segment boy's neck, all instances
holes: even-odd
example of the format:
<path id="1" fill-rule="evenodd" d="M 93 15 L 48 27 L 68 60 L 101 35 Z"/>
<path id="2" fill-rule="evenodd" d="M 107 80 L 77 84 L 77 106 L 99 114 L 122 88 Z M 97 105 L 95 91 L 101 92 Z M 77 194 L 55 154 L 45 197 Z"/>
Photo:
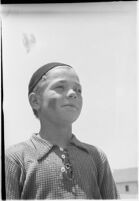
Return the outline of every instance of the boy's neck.
<path id="1" fill-rule="evenodd" d="M 72 135 L 72 127 L 71 125 L 63 126 L 56 125 L 48 123 L 44 123 L 46 124 L 41 124 L 41 126 L 39 134 L 40 137 L 48 141 L 52 144 L 55 144 L 59 146 L 59 147 L 66 148 L 70 139 Z"/>

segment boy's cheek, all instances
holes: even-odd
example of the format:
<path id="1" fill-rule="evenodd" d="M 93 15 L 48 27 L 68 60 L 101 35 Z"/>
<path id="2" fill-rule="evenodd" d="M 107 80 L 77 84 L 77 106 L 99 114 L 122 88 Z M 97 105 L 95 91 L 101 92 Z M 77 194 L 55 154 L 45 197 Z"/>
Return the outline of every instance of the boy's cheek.
<path id="1" fill-rule="evenodd" d="M 57 99 L 56 98 L 52 98 L 49 100 L 48 107 L 49 108 L 50 108 L 54 110 L 56 109 Z"/>
<path id="2" fill-rule="evenodd" d="M 81 110 L 83 105 L 83 100 L 81 99 L 80 99 L 79 103 Z"/>

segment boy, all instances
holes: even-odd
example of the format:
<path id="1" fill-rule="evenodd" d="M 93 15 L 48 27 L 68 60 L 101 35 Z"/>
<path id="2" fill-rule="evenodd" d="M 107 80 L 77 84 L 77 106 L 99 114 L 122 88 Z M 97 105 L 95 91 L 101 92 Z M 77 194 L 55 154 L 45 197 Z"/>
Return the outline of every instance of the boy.
<path id="1" fill-rule="evenodd" d="M 74 69 L 69 65 L 61 63 L 48 63 L 37 70 L 32 77 L 29 84 L 29 91 L 28 93 L 29 101 L 34 113 L 40 122 L 40 132 L 32 135 L 31 139 L 13 146 L 6 151 L 6 191 L 7 199 L 117 199 L 118 197 L 117 191 L 106 156 L 101 150 L 91 145 L 80 142 L 72 133 L 72 123 L 79 117 L 82 106 L 82 88 L 78 77 Z"/>

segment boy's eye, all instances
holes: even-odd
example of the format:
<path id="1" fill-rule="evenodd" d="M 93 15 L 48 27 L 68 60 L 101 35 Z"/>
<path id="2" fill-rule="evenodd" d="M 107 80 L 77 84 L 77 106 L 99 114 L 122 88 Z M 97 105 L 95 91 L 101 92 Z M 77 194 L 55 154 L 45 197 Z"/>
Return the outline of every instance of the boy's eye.
<path id="1" fill-rule="evenodd" d="M 64 88 L 64 86 L 60 85 L 62 86 L 58 86 L 55 88 Z"/>
<path id="2" fill-rule="evenodd" d="M 58 85 L 60 86 L 56 86 L 55 89 L 57 89 L 64 90 L 64 86 L 62 85 Z"/>

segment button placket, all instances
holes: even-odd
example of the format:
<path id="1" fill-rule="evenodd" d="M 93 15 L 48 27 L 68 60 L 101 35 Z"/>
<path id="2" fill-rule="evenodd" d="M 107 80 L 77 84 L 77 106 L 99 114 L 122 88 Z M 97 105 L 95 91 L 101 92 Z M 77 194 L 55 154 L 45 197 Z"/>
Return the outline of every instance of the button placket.
<path id="1" fill-rule="evenodd" d="M 61 153 L 62 151 L 61 156 L 62 160 L 64 164 L 64 167 L 61 168 L 61 172 L 65 174 L 63 175 L 65 175 L 67 179 L 72 180 L 73 179 L 72 172 L 72 165 L 70 164 L 69 155 L 66 149 L 65 151 L 63 148 L 60 148 Z"/>

